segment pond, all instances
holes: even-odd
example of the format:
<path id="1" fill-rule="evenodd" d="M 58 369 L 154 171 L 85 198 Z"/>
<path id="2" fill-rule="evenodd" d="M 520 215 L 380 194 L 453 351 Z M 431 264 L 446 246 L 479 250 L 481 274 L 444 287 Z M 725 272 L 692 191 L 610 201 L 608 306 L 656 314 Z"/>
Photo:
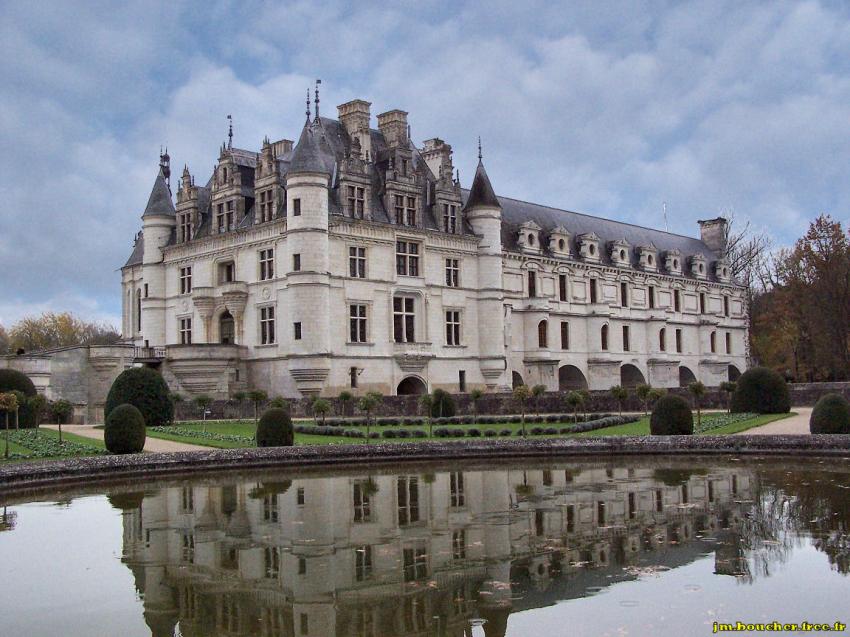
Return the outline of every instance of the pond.
<path id="1" fill-rule="evenodd" d="M 311 636 L 349 636 L 710 635 L 716 623 L 850 623 L 850 469 L 845 461 L 694 459 L 683 461 L 629 457 L 604 461 L 496 463 L 394 466 L 394 470 L 305 472 L 288 471 L 200 476 L 190 479 L 71 492 L 46 500 L 5 503 L 0 528 L 0 635 Z"/>

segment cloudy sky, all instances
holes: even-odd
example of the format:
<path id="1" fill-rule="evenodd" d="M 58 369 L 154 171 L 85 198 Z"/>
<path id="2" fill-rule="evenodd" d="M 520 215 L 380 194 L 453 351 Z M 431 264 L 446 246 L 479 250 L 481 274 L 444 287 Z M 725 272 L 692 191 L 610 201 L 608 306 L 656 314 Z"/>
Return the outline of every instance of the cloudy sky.
<path id="1" fill-rule="evenodd" d="M 257 150 L 263 137 L 296 139 L 304 117 L 304 92 L 315 78 L 322 78 L 322 114 L 335 115 L 336 105 L 355 97 L 372 101 L 372 115 L 394 108 L 407 110 L 416 142 L 438 135 L 453 145 L 462 180 L 467 187 L 476 163 L 476 138 L 482 135 L 487 169 L 498 194 L 663 228 L 662 204 L 666 201 L 670 231 L 696 235 L 696 221 L 728 211 L 770 233 L 778 245 L 793 243 L 816 214 L 827 211 L 846 223 L 850 212 L 850 7 L 842 2 L 571 2 L 560 8 L 549 2 L 280 2 L 107 2 L 11 0 L 0 4 L 0 140 L 0 325 L 41 310 L 69 310 L 88 318 L 120 323 L 120 268 L 128 257 L 156 171 L 160 144 L 167 144 L 177 174 L 186 162 L 199 181 L 206 181 L 226 133 L 226 114 L 234 114 L 236 146 Z"/>

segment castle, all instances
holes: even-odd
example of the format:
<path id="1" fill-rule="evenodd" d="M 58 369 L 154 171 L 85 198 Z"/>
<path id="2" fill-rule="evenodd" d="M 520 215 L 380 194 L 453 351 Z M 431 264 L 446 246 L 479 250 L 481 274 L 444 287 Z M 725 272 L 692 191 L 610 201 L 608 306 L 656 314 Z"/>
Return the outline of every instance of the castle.
<path id="1" fill-rule="evenodd" d="M 700 221 L 700 240 L 495 195 L 480 155 L 470 189 L 462 188 L 454 167 L 451 145 L 435 137 L 419 148 L 411 141 L 406 112 L 396 109 L 377 115 L 377 129 L 372 128 L 369 102 L 357 99 L 338 106 L 338 120 L 320 116 L 317 92 L 313 117 L 309 107 L 298 141 L 265 139 L 258 153 L 223 143 L 213 175 L 200 186 L 186 167 L 172 197 L 170 157 L 164 153 L 131 255 L 122 269 L 123 336 L 135 346 L 134 362 L 159 367 L 174 391 L 224 398 L 249 387 L 288 397 L 376 390 L 386 395 L 420 393 L 440 388 L 453 392 L 506 390 L 521 383 L 545 385 L 549 389 L 607 389 L 616 384 L 674 387 L 698 380 L 713 387 L 745 370 L 747 357 L 745 296 L 725 259 L 726 220 Z"/>

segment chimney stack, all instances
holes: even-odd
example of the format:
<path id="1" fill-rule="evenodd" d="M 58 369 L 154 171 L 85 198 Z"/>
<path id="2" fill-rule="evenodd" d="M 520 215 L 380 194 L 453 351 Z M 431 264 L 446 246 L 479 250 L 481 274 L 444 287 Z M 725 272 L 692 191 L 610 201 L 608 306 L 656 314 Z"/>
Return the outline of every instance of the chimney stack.
<path id="1" fill-rule="evenodd" d="M 352 140 L 356 137 L 359 139 L 363 160 L 368 156 L 371 158 L 370 115 L 370 109 L 371 103 L 360 99 L 355 99 L 338 106 L 338 116 L 339 120 Z"/>
<path id="2" fill-rule="evenodd" d="M 722 217 L 719 217 L 714 219 L 698 221 L 700 228 L 700 237 L 703 243 L 721 258 L 725 256 L 727 246 L 728 220 Z"/>
<path id="3" fill-rule="evenodd" d="M 389 148 L 394 148 L 400 146 L 406 146 L 408 142 L 408 128 L 407 117 L 408 113 L 401 110 L 396 109 L 377 115 L 379 129 L 383 135 Z"/>

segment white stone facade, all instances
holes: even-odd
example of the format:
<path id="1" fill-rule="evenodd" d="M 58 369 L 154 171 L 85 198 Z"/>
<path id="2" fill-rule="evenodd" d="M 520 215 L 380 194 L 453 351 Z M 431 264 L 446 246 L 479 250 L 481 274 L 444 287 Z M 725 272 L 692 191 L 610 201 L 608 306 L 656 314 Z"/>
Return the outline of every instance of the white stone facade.
<path id="1" fill-rule="evenodd" d="M 703 222 L 702 241 L 495 197 L 481 162 L 470 192 L 452 178 L 451 147 L 436 138 L 419 150 L 407 139 L 406 114 L 399 110 L 378 116 L 379 130 L 369 129 L 368 103 L 357 100 L 340 106 L 340 120 L 309 119 L 298 144 L 265 141 L 260 154 L 224 147 L 216 170 L 207 187 L 198 187 L 185 169 L 175 208 L 167 182 L 171 174 L 165 155 L 133 254 L 122 271 L 123 337 L 138 347 L 137 359 L 159 365 L 173 390 L 225 397 L 250 387 L 289 397 L 375 390 L 388 394 L 434 390 L 507 389 L 517 382 L 546 385 L 551 390 L 579 387 L 598 389 L 641 382 L 667 388 L 697 378 L 712 387 L 747 368 L 747 310 L 742 289 L 731 281 L 722 253 L 722 221 Z M 415 268 L 400 255 L 399 242 L 415 245 Z"/>

